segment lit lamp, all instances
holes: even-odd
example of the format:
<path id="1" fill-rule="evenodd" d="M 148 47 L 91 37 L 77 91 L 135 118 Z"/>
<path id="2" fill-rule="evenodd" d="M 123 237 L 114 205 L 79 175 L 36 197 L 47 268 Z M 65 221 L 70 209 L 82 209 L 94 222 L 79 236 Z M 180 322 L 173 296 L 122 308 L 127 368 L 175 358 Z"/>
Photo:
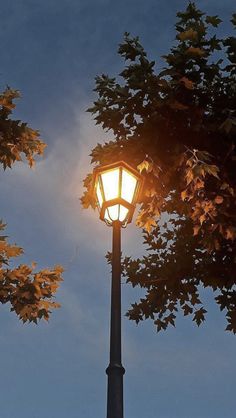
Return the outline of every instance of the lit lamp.
<path id="1" fill-rule="evenodd" d="M 108 165 L 95 169 L 95 188 L 98 206 L 100 213 L 100 218 L 110 225 L 112 225 L 114 221 L 119 221 L 122 225 L 126 225 L 127 223 L 131 222 L 135 207 L 135 202 L 136 202 L 141 183 L 141 177 L 139 173 L 123 161 Z"/>
<path id="2" fill-rule="evenodd" d="M 100 219 L 113 228 L 112 263 L 111 313 L 110 332 L 110 363 L 106 370 L 108 377 L 107 408 L 107 418 L 123 418 L 123 377 L 125 370 L 121 362 L 121 227 L 126 225 L 131 222 L 138 196 L 140 192 L 142 181 L 140 174 L 126 163 L 122 161 L 116 163 L 96 168 L 94 171 L 94 189 L 96 196 L 97 204 L 100 214 Z"/>

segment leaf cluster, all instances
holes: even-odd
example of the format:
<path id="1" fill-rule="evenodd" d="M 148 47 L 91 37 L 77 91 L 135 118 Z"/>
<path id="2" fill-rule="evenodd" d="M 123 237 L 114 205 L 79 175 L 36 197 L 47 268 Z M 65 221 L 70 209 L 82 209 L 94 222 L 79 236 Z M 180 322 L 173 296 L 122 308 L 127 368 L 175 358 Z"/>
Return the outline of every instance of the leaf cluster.
<path id="1" fill-rule="evenodd" d="M 23 322 L 33 322 L 37 323 L 38 319 L 42 319 L 48 320 L 52 308 L 58 308 L 60 305 L 52 300 L 58 288 L 59 284 L 62 279 L 61 275 L 63 271 L 62 266 L 56 266 L 51 270 L 45 269 L 38 272 L 34 272 L 36 266 L 35 262 L 30 266 L 22 264 L 14 268 L 10 268 L 10 263 L 13 258 L 20 256 L 23 252 L 22 248 L 9 244 L 6 236 L 0 234 L 0 302 L 3 304 L 10 303 L 12 312 L 13 310 Z M 3 231 L 5 226 L 0 221 L 0 230 Z"/>
<path id="2" fill-rule="evenodd" d="M 124 270 L 129 283 L 147 288 L 146 297 L 134 305 L 128 313 L 129 318 L 138 321 L 145 318 L 153 319 L 158 330 L 167 328 L 169 324 L 174 325 L 176 312 L 180 310 L 185 315 L 191 315 L 198 325 L 203 322 L 206 310 L 201 304 L 198 291 L 202 287 L 209 287 L 216 293 L 215 298 L 221 309 L 225 309 L 228 322 L 227 329 L 236 333 L 235 275 L 236 253 L 236 222 L 235 211 L 236 177 L 236 39 L 233 35 L 222 39 L 217 36 L 217 29 L 222 20 L 217 16 L 207 16 L 191 1 L 185 11 L 177 13 L 176 34 L 175 44 L 164 58 L 167 65 L 156 72 L 155 61 L 150 61 L 139 40 L 126 33 L 118 52 L 125 61 L 125 66 L 117 79 L 104 74 L 96 78 L 97 99 L 89 110 L 104 129 L 113 133 L 113 139 L 103 144 L 99 144 L 92 150 L 91 159 L 92 164 L 107 164 L 121 158 L 140 171 L 145 179 L 145 184 L 136 223 L 144 231 L 144 240 L 148 253 L 140 260 L 124 259 Z M 91 174 L 85 183 L 86 192 L 81 200 L 85 207 L 94 205 Z M 174 214 L 175 228 L 159 227 L 163 213 L 171 221 Z M 236 26 L 235 13 L 230 21 Z"/>
<path id="3" fill-rule="evenodd" d="M 4 170 L 8 167 L 9 169 L 17 161 L 22 161 L 23 155 L 31 168 L 35 164 L 35 155 L 42 155 L 46 146 L 44 142 L 39 139 L 39 132 L 31 128 L 25 123 L 18 120 L 14 120 L 10 117 L 15 106 L 14 100 L 20 97 L 19 91 L 11 89 L 8 86 L 0 96 L 0 162 L 3 166 Z"/>
<path id="4" fill-rule="evenodd" d="M 39 319 L 43 319 L 48 320 L 52 309 L 61 306 L 53 300 L 55 294 L 62 279 L 62 274 L 63 270 L 61 266 L 56 266 L 52 269 L 46 269 L 36 272 L 35 271 L 36 264 L 34 263 L 30 266 L 25 264 L 21 264 L 15 267 L 11 267 L 11 260 L 23 254 L 23 249 L 8 242 L 7 237 L 3 233 L 5 226 L 0 220 L 0 301 L 2 304 L 9 303 L 12 309 L 23 322 L 32 322 L 37 323 Z M 0 94 L 0 163 L 4 169 L 11 168 L 16 161 L 21 161 L 25 158 L 30 167 L 34 166 L 36 156 L 43 154 L 46 144 L 39 139 L 39 132 L 30 128 L 27 124 L 17 120 L 13 120 L 11 116 L 12 112 L 15 107 L 14 100 L 20 97 L 19 91 L 7 87 L 5 91 Z"/>

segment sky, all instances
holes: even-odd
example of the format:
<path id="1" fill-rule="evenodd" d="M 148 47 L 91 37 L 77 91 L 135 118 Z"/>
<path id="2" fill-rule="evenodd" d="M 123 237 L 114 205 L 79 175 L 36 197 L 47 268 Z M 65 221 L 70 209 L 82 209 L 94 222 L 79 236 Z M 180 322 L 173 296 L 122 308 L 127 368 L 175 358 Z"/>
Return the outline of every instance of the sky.
<path id="1" fill-rule="evenodd" d="M 96 212 L 82 209 L 79 200 L 83 189 L 82 180 L 90 168 L 89 152 L 99 142 L 103 142 L 107 137 L 86 111 L 96 97 L 93 92 L 95 76 L 102 73 L 117 76 L 123 64 L 116 51 L 125 31 L 139 37 L 149 57 L 156 60 L 157 66 L 161 67 L 161 55 L 167 53 L 174 40 L 174 28 L 176 11 L 184 9 L 187 2 L 180 0 L 119 0 L 0 0 L 0 49 L 1 53 L 0 84 L 2 90 L 8 85 L 21 91 L 22 96 L 13 117 L 28 122 L 31 127 L 40 130 L 42 137 L 48 145 L 44 158 L 39 159 L 33 171 L 24 164 L 18 164 L 11 170 L 0 173 L 0 217 L 8 222 L 7 232 L 11 240 L 24 248 L 25 253 L 20 262 L 36 261 L 41 268 L 62 264 L 65 268 L 64 279 L 57 296 L 62 308 L 53 312 L 49 323 L 22 325 L 7 305 L 1 307 L 0 332 L 0 405 L 2 418 L 101 418 L 106 416 L 106 373 L 109 355 L 110 271 L 103 256 L 111 247 L 111 229 L 99 220 Z M 189 319 L 178 317 L 176 327 L 157 334 L 152 323 L 147 321 L 137 326 L 124 316 L 131 303 L 138 299 L 139 292 L 122 283 L 122 312 L 123 364 L 126 369 L 124 380 L 124 406 L 126 418 L 234 418 L 236 408 L 235 387 L 236 362 L 235 353 L 236 337 L 224 331 L 226 325 L 224 316 L 213 303 L 210 293 L 205 292 L 203 296 L 208 305 L 208 316 L 205 324 L 198 329 Z M 229 17 L 235 10 L 235 0 L 197 0 L 197 5 L 209 14 L 218 15 L 225 21 L 220 30 L 223 35 L 230 31 Z M 122 249 L 125 254 L 135 257 L 142 253 L 142 235 L 133 222 L 122 233 Z"/>

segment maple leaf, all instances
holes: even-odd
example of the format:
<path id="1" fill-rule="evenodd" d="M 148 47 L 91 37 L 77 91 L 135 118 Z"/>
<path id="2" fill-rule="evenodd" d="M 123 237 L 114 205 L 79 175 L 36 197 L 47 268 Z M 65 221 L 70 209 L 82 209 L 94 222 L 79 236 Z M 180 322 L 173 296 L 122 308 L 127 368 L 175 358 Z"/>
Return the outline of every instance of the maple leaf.
<path id="1" fill-rule="evenodd" d="M 160 72 L 155 69 L 154 62 L 150 61 L 138 39 L 127 34 L 118 52 L 130 61 L 124 63 L 124 69 L 116 79 L 102 76 L 96 79 L 95 93 L 99 96 L 91 111 L 95 116 L 95 121 L 105 129 L 112 132 L 113 140 L 96 146 L 92 152 L 92 163 L 100 164 L 113 162 L 121 156 L 145 175 L 146 184 L 139 200 L 141 207 L 136 219 L 137 226 L 143 229 L 144 254 L 137 264 L 130 256 L 123 265 L 123 272 L 131 286 L 139 286 L 147 293 L 128 311 L 128 318 L 138 322 L 150 317 L 159 331 L 165 329 L 175 320 L 169 317 L 168 306 L 174 310 L 179 305 L 183 313 L 193 313 L 194 321 L 199 325 L 203 322 L 206 311 L 199 309 L 194 314 L 194 306 L 200 304 L 198 291 L 202 286 L 209 287 L 222 296 L 226 283 L 230 292 L 235 285 L 235 231 L 236 227 L 235 206 L 236 185 L 235 170 L 236 153 L 235 132 L 235 56 L 234 51 L 235 37 L 230 36 L 220 39 L 212 32 L 212 26 L 218 27 L 219 20 L 218 16 L 208 16 L 198 9 L 191 1 L 184 12 L 177 13 L 178 20 L 176 25 L 178 42 L 165 54 L 166 68 Z M 236 301 L 231 299 L 232 312 L 236 312 Z M 234 332 L 234 325 L 229 321 L 230 330 Z M 173 221 L 162 224 L 165 217 Z M 223 67 L 228 59 L 231 64 Z M 85 187 L 89 191 L 89 182 Z"/>
<path id="2" fill-rule="evenodd" d="M 183 190 L 181 193 L 181 199 L 184 201 L 188 196 L 188 190 L 186 189 L 187 190 Z"/>
<path id="3" fill-rule="evenodd" d="M 192 182 L 194 178 L 193 171 L 192 169 L 188 169 L 186 172 L 186 176 L 185 174 L 187 185 L 188 185 Z"/>
<path id="4" fill-rule="evenodd" d="M 14 311 L 23 322 L 35 322 L 42 317 L 48 320 L 52 308 L 58 307 L 51 299 L 54 295 L 62 278 L 62 268 L 56 265 L 54 269 L 48 269 L 33 274 L 33 269 L 37 266 L 33 262 L 31 266 L 23 264 L 11 269 L 11 264 L 12 258 L 18 257 L 23 253 L 23 249 L 19 246 L 10 244 L 5 235 L 0 235 L 0 301 L 2 304 L 11 303 L 11 311 Z M 14 100 L 21 96 L 18 91 L 7 88 L 0 96 L 0 124 L 1 128 L 0 137 L 0 162 L 4 170 L 13 166 L 16 161 L 23 161 L 23 155 L 31 168 L 35 163 L 35 157 L 43 154 L 46 144 L 39 139 L 39 132 L 30 128 L 27 124 L 20 121 L 11 119 L 11 114 L 15 106 Z M 46 299 L 49 303 L 45 309 L 45 314 L 41 316 L 40 311 L 42 304 Z M 0 220 L 0 230 L 3 231 L 6 225 Z"/>
<path id="5" fill-rule="evenodd" d="M 205 313 L 207 313 L 207 312 L 204 308 L 200 308 L 200 309 L 195 311 L 194 314 L 193 321 L 195 321 L 196 322 L 199 327 L 204 320 L 205 322 Z"/>
<path id="6" fill-rule="evenodd" d="M 205 51 L 198 47 L 189 47 L 186 51 L 187 54 L 192 56 L 199 57 L 203 57 L 205 55 Z"/>
<path id="7" fill-rule="evenodd" d="M 194 89 L 194 82 L 187 78 L 188 77 L 183 77 L 180 79 L 180 83 L 181 81 L 187 89 L 192 90 Z"/>
<path id="8" fill-rule="evenodd" d="M 137 166 L 137 168 L 141 174 L 144 170 L 148 173 L 152 171 L 153 167 L 153 163 L 145 159 Z"/>
<path id="9" fill-rule="evenodd" d="M 222 21 L 217 15 L 215 16 L 206 16 L 206 22 L 210 24 L 214 27 L 217 27 Z"/>
<path id="10" fill-rule="evenodd" d="M 198 39 L 198 32 L 195 30 L 191 28 L 190 29 L 182 32 L 178 35 L 178 37 L 181 41 L 190 40 L 194 40 Z"/>

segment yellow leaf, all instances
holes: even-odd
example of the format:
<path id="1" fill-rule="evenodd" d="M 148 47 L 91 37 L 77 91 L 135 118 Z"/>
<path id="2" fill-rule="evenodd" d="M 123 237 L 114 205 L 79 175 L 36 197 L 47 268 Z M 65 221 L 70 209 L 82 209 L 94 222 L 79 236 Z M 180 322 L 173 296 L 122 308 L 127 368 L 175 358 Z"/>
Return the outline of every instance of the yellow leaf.
<path id="1" fill-rule="evenodd" d="M 4 241 L 0 241 L 0 252 L 3 252 L 4 250 L 4 253 L 8 244 Z"/>
<path id="2" fill-rule="evenodd" d="M 155 188 L 153 187 L 149 187 L 151 188 L 146 188 L 145 191 L 145 195 L 149 197 L 152 197 L 156 195 L 156 193 L 157 193 Z"/>
<path id="3" fill-rule="evenodd" d="M 156 221 L 152 218 L 148 218 L 145 223 L 144 225 L 144 229 L 146 229 L 149 234 L 154 226 L 155 227 L 157 225 Z"/>
<path id="4" fill-rule="evenodd" d="M 198 32 L 194 30 L 191 27 L 190 29 L 182 32 L 178 35 L 178 37 L 181 41 L 190 40 L 196 40 L 198 37 Z"/>
<path id="5" fill-rule="evenodd" d="M 187 198 L 188 194 L 188 191 L 187 190 L 183 190 L 181 193 L 181 198 L 183 201 Z"/>
<path id="6" fill-rule="evenodd" d="M 186 176 L 187 185 L 188 185 L 192 182 L 193 178 L 193 171 L 190 169 L 186 171 L 186 175 L 185 178 Z"/>
<path id="7" fill-rule="evenodd" d="M 141 174 L 143 170 L 146 170 L 147 173 L 151 172 L 153 167 L 153 163 L 149 161 L 144 159 L 137 167 L 137 168 L 140 172 Z"/>
<path id="8" fill-rule="evenodd" d="M 225 190 L 228 189 L 229 185 L 228 183 L 224 182 L 223 182 L 220 188 L 221 190 Z"/>
<path id="9" fill-rule="evenodd" d="M 205 171 L 209 174 L 217 178 L 218 179 L 219 179 L 218 172 L 219 172 L 219 168 L 215 165 L 205 165 Z"/>
<path id="10" fill-rule="evenodd" d="M 10 245 L 6 243 L 7 244 L 4 250 L 3 250 L 5 253 L 7 257 L 17 257 L 23 253 L 23 252 L 22 248 L 18 247 L 14 245 Z M 1 252 L 1 247 L 0 250 Z"/>
<path id="11" fill-rule="evenodd" d="M 7 98 L 3 97 L 1 97 L 0 100 L 0 106 L 4 107 L 9 110 L 11 110 L 15 108 L 15 105 L 16 104 L 12 103 L 12 101 Z"/>
<path id="12" fill-rule="evenodd" d="M 136 219 L 136 224 L 139 228 L 143 228 L 149 232 L 150 234 L 151 229 L 157 225 L 155 219 L 149 215 L 147 210 L 142 209 L 138 215 Z"/>
<path id="13" fill-rule="evenodd" d="M 198 48 L 193 47 L 189 47 L 186 52 L 187 54 L 199 57 L 201 57 L 205 55 L 205 51 L 204 51 L 201 49 L 197 47 Z"/>
<path id="14" fill-rule="evenodd" d="M 199 219 L 201 226 L 203 223 L 206 219 L 206 218 L 205 214 L 202 214 Z"/>
<path id="15" fill-rule="evenodd" d="M 204 182 L 204 181 L 199 178 L 197 178 L 197 180 L 194 186 L 194 189 L 197 190 L 204 188 L 205 183 Z"/>

